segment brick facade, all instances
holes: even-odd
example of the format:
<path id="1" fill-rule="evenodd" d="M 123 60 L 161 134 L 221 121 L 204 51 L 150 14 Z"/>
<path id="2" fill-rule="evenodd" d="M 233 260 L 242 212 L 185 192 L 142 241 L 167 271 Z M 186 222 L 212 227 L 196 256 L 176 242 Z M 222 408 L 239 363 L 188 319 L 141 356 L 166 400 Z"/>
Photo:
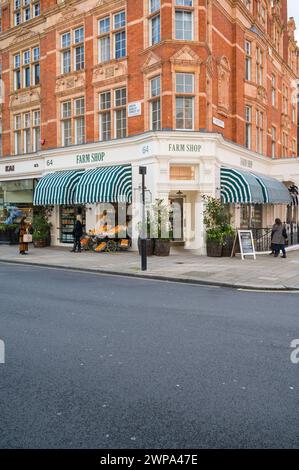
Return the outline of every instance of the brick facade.
<path id="1" fill-rule="evenodd" d="M 150 109 L 150 79 L 161 76 L 161 130 L 176 130 L 176 73 L 189 73 L 194 77 L 193 102 L 193 131 L 221 132 L 225 138 L 244 146 L 246 141 L 245 108 L 250 108 L 249 134 L 251 150 L 272 157 L 289 157 L 297 155 L 297 109 L 292 109 L 297 100 L 293 90 L 298 72 L 298 51 L 294 36 L 295 23 L 287 15 L 287 1 L 196 0 L 183 2 L 186 6 L 176 6 L 176 1 L 160 0 L 160 7 L 154 15 L 160 14 L 160 40 L 151 46 L 152 17 L 148 0 L 88 0 L 84 1 L 40 0 L 40 14 L 14 27 L 16 2 L 2 1 L 2 31 L 0 35 L 3 89 L 2 120 L 2 153 L 4 157 L 17 154 L 15 141 L 16 117 L 40 109 L 40 133 L 41 151 L 63 146 L 62 127 L 62 103 L 71 99 L 71 119 L 75 118 L 75 99 L 85 97 L 84 122 L 84 141 L 88 143 L 100 140 L 99 121 L 104 118 L 99 113 L 99 97 L 101 93 L 126 88 L 127 103 L 141 102 L 141 115 L 127 118 L 126 135 L 131 136 L 151 130 Z M 116 38 L 113 31 L 109 33 L 111 44 L 111 60 L 99 62 L 98 39 L 98 20 L 110 16 L 110 29 L 113 29 L 114 15 L 121 11 L 126 11 L 126 52 L 122 58 L 113 58 Z M 61 68 L 61 37 L 68 31 L 73 42 L 74 30 L 84 27 L 84 67 L 64 73 Z M 20 53 L 21 62 L 25 51 L 31 50 L 31 59 L 35 47 L 39 47 L 40 80 L 33 84 L 34 62 L 30 66 L 31 79 L 28 87 L 24 86 L 26 71 L 23 62 L 20 67 L 21 86 L 17 90 L 14 57 Z M 175 9 L 192 13 L 192 40 L 175 39 Z M 250 45 L 250 72 L 246 80 L 245 41 Z M 76 61 L 75 43 L 70 45 L 70 62 Z M 72 127 L 69 141 L 74 144 L 76 130 Z M 32 153 L 33 137 L 32 133 L 26 153 Z M 20 133 L 20 149 L 24 152 L 24 136 Z M 112 139 L 117 124 L 112 120 Z"/>

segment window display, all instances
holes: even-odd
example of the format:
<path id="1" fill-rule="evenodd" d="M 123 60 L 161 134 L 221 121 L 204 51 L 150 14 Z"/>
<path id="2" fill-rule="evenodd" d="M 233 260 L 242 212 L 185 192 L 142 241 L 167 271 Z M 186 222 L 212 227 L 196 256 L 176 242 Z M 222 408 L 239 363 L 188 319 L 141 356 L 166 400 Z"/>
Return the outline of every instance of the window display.
<path id="1" fill-rule="evenodd" d="M 33 210 L 33 197 L 34 179 L 29 180 L 7 181 L 0 183 L 0 223 L 14 223 L 22 216 L 26 216 L 29 222 L 32 222 Z"/>
<path id="2" fill-rule="evenodd" d="M 83 227 L 85 226 L 85 212 L 84 208 L 80 208 L 75 206 L 61 206 L 60 211 L 60 243 L 73 243 L 74 241 L 73 233 L 76 217 L 79 213 L 82 217 L 82 221 Z"/>

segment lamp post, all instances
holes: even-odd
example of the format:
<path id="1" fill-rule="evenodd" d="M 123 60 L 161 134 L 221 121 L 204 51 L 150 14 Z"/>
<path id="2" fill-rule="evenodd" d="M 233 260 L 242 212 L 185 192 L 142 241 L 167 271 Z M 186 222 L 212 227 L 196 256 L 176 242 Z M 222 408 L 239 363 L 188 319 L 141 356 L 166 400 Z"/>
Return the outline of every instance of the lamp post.
<path id="1" fill-rule="evenodd" d="M 139 174 L 142 175 L 142 221 L 141 242 L 141 270 L 146 272 L 147 268 L 147 251 L 146 240 L 147 236 L 146 229 L 146 220 L 145 199 L 145 177 L 147 170 L 148 169 L 144 166 L 140 166 L 139 169 Z"/>

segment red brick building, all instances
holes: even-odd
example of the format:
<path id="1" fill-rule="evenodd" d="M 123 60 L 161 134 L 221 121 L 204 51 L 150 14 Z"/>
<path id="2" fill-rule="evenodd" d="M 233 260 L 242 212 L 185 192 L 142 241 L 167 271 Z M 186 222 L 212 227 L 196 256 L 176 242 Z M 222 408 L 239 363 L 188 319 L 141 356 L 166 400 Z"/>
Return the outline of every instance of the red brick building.
<path id="1" fill-rule="evenodd" d="M 298 52 L 294 37 L 295 23 L 287 17 L 287 1 L 227 0 L 212 1 L 196 0 L 65 1 L 53 0 L 14 0 L 2 2 L 2 32 L 0 36 L 2 71 L 5 95 L 2 110 L 2 155 L 9 156 L 39 150 L 41 140 L 43 150 L 72 144 L 124 137 L 159 129 L 186 129 L 222 132 L 225 138 L 265 155 L 278 157 L 295 155 L 297 151 L 296 103 L 292 101 L 293 83 L 297 76 Z M 125 118 L 126 104 L 139 101 L 142 107 L 140 116 Z M 81 118 L 82 129 L 75 136 L 75 105 Z M 62 134 L 64 116 L 70 116 L 71 122 L 64 138 Z M 111 99 L 111 92 L 120 89 L 117 102 Z M 216 118 L 224 122 L 224 129 L 218 126 Z M 118 107 L 117 124 L 113 117 Z M 100 113 L 101 99 L 104 113 Z M 40 132 L 35 129 L 40 121 Z M 186 112 L 186 119 L 179 118 Z M 151 80 L 157 77 L 156 83 Z"/>
<path id="2" fill-rule="evenodd" d="M 2 72 L 2 157 L 9 160 L 14 175 L 8 174 L 5 165 L 1 174 L 4 180 L 23 175 L 40 177 L 41 173 L 25 169 L 24 162 L 29 161 L 39 169 L 56 166 L 53 156 L 67 157 L 72 151 L 83 156 L 92 149 L 120 148 L 137 139 L 152 135 L 177 142 L 163 154 L 169 157 L 164 169 L 162 159 L 157 173 L 167 175 L 152 192 L 167 197 L 175 189 L 170 181 L 195 181 L 194 193 L 202 183 L 202 191 L 214 193 L 219 185 L 219 176 L 204 180 L 201 170 L 197 173 L 197 150 L 187 150 L 187 142 L 200 144 L 200 140 L 221 134 L 226 142 L 236 143 L 235 151 L 240 152 L 239 145 L 244 148 L 243 156 L 238 156 L 238 165 L 251 166 L 250 159 L 263 162 L 263 172 L 268 164 L 264 157 L 289 158 L 297 156 L 297 102 L 298 50 L 294 38 L 295 24 L 293 19 L 288 19 L 286 0 L 66 0 L 3 0 L 2 5 L 0 44 Z M 144 158 L 154 156 L 154 150 L 144 145 L 142 149 Z M 274 170 L 283 180 L 290 176 L 284 172 Z M 208 150 L 200 164 L 211 156 Z M 206 176 L 211 171 L 206 163 Z M 59 162 L 57 169 L 65 167 Z"/>

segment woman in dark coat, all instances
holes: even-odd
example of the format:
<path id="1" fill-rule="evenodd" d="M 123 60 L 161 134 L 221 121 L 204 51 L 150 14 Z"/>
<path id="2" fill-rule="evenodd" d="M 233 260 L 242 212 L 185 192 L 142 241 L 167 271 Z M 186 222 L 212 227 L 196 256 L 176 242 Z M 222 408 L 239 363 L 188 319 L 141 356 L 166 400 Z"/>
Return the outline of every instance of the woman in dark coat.
<path id="1" fill-rule="evenodd" d="M 78 215 L 76 221 L 73 232 L 74 240 L 74 245 L 72 250 L 70 251 L 72 252 L 76 252 L 77 247 L 78 248 L 78 252 L 81 252 L 81 238 L 83 234 L 83 226 L 82 224 L 80 215 Z"/>
<path id="2" fill-rule="evenodd" d="M 275 219 L 275 224 L 273 225 L 272 232 L 272 243 L 274 247 L 274 256 L 277 258 L 281 249 L 283 255 L 282 258 L 286 258 L 286 253 L 285 246 L 287 238 L 287 234 L 285 225 L 283 224 L 279 218 Z"/>
<path id="3" fill-rule="evenodd" d="M 24 235 L 27 234 L 27 228 L 26 219 L 27 218 L 23 217 L 20 223 L 19 230 L 19 251 L 21 255 L 27 255 L 28 249 L 28 243 L 24 243 L 23 240 Z"/>

